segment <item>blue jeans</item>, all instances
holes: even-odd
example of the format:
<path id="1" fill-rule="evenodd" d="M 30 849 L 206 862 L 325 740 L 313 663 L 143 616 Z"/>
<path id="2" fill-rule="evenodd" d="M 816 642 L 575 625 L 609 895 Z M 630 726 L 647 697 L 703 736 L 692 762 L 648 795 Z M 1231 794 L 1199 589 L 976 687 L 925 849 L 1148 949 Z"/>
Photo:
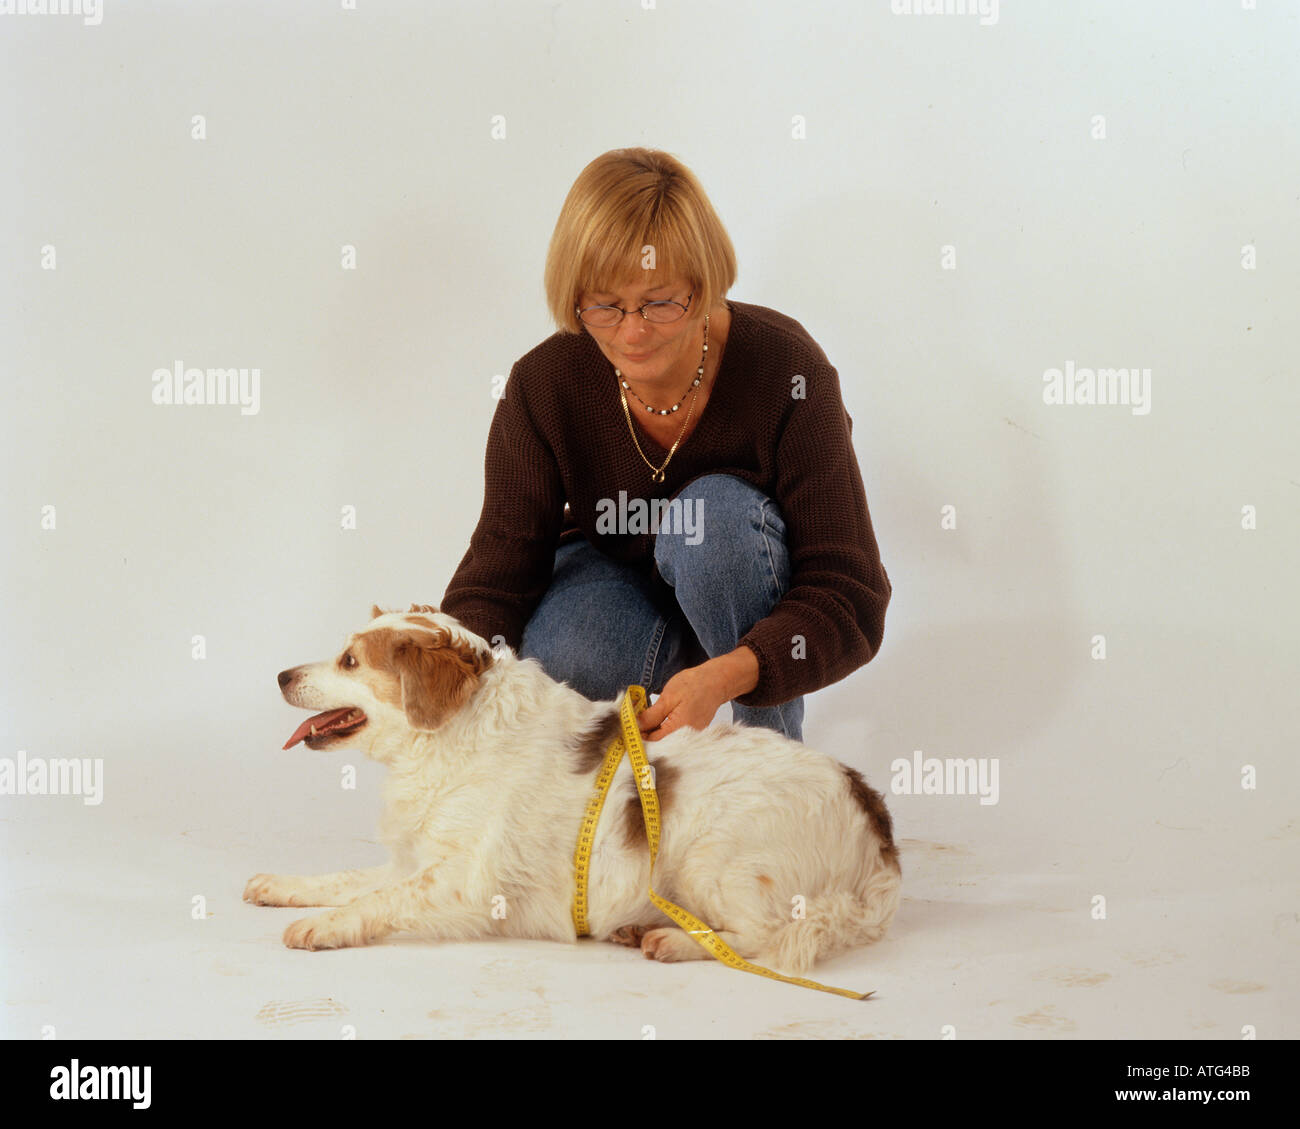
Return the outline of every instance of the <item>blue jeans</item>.
<path id="1" fill-rule="evenodd" d="M 698 477 L 679 492 L 676 499 L 694 507 L 695 523 L 665 525 L 654 536 L 654 556 L 660 576 L 672 587 L 676 607 L 662 610 L 652 598 L 650 579 L 602 554 L 583 537 L 557 548 L 552 583 L 523 632 L 519 657 L 538 659 L 551 677 L 566 682 L 593 701 L 611 700 L 636 683 L 655 695 L 678 671 L 734 650 L 745 633 L 772 610 L 790 584 L 790 566 L 780 508 L 760 491 L 732 475 L 712 474 Z M 803 697 L 772 707 L 752 707 L 731 703 L 734 722 L 765 727 L 802 741 Z"/>

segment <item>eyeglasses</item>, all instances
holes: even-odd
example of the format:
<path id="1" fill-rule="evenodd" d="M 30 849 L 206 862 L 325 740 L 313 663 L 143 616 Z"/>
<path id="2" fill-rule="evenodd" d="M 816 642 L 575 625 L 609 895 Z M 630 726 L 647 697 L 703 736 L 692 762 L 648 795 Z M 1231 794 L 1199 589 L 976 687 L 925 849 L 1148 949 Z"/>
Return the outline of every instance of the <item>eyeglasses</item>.
<path id="1" fill-rule="evenodd" d="M 575 310 L 582 321 L 589 326 L 609 328 L 620 323 L 625 314 L 639 312 L 645 320 L 659 324 L 675 322 L 685 315 L 693 295 L 693 291 L 688 297 L 685 304 L 670 300 L 653 301 L 645 303 L 636 310 L 629 311 L 613 305 L 596 305 L 580 309 L 575 306 Z"/>

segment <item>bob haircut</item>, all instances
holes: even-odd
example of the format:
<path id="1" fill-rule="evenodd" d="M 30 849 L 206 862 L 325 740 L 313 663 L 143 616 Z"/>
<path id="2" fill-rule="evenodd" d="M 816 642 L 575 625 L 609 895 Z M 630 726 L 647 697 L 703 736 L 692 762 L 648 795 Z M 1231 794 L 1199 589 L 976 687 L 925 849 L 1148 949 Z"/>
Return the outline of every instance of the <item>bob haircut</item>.
<path id="1" fill-rule="evenodd" d="M 687 318 L 703 317 L 734 285 L 737 272 L 734 248 L 723 225 L 695 175 L 667 152 L 639 147 L 612 150 L 594 159 L 579 174 L 565 199 L 551 239 L 545 264 L 544 283 L 549 311 L 561 332 L 582 333 L 585 327 L 575 312 L 582 291 L 616 292 L 629 281 L 652 289 L 655 279 L 683 278 L 694 292 Z"/>

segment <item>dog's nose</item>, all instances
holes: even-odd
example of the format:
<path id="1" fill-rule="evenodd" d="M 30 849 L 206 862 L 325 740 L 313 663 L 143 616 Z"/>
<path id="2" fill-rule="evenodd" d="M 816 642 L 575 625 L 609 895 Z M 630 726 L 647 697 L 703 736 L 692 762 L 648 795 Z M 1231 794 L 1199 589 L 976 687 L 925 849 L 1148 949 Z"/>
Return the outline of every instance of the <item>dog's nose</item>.
<path id="1" fill-rule="evenodd" d="M 294 670 L 291 669 L 280 672 L 277 677 L 280 688 L 283 689 L 294 679 Z"/>

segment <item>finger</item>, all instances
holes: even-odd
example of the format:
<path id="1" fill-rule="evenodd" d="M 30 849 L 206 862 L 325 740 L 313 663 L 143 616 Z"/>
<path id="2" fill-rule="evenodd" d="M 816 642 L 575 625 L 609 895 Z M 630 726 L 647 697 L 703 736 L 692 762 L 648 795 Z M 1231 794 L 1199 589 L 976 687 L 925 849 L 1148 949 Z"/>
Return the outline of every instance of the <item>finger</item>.
<path id="1" fill-rule="evenodd" d="M 665 712 L 665 705 L 661 699 L 641 712 L 637 717 L 638 725 L 643 731 L 655 728 L 661 721 Z"/>
<path id="2" fill-rule="evenodd" d="M 670 716 L 662 721 L 662 723 L 651 732 L 643 734 L 643 739 L 651 741 L 657 741 L 668 735 L 675 730 L 676 726 L 674 719 Z"/>

